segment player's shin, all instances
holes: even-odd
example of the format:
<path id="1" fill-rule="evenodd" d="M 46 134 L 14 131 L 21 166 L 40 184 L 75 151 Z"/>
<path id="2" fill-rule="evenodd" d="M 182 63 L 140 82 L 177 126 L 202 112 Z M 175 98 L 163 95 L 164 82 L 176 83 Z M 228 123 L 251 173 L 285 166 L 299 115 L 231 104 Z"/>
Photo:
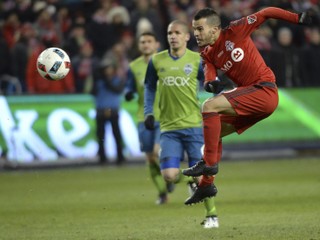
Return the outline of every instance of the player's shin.
<path id="1" fill-rule="evenodd" d="M 217 216 L 217 210 L 215 204 L 215 198 L 207 198 L 204 200 L 204 204 L 206 213 L 206 217 L 211 216 Z"/>
<path id="2" fill-rule="evenodd" d="M 150 162 L 152 163 L 148 163 L 149 170 L 151 178 L 159 193 L 160 194 L 165 193 L 167 192 L 166 185 L 166 184 L 161 174 L 159 166 L 156 162 Z"/>
<path id="3" fill-rule="evenodd" d="M 204 141 L 205 145 L 204 152 L 204 160 L 208 166 L 212 166 L 217 163 L 218 163 L 221 153 L 221 141 L 220 137 L 221 127 L 221 122 L 219 114 L 217 113 L 207 112 L 209 113 L 206 112 L 202 113 L 203 121 L 203 125 Z"/>

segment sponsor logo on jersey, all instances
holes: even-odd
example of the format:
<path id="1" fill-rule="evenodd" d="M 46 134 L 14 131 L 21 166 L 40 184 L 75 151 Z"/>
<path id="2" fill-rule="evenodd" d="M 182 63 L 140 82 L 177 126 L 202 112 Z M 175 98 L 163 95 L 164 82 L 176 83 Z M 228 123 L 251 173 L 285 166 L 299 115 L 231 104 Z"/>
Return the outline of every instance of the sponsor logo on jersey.
<path id="1" fill-rule="evenodd" d="M 231 57 L 234 62 L 238 62 L 242 61 L 242 60 L 244 57 L 244 51 L 240 48 L 235 48 L 231 53 Z"/>
<path id="2" fill-rule="evenodd" d="M 169 86 L 176 86 L 180 87 L 185 86 L 189 86 L 189 82 L 190 78 L 189 77 L 173 76 L 168 76 L 161 79 L 162 85 Z"/>
<path id="3" fill-rule="evenodd" d="M 257 20 L 257 19 L 256 15 L 252 14 L 254 15 L 247 16 L 247 20 L 248 24 L 252 24 L 256 22 Z"/>
<path id="4" fill-rule="evenodd" d="M 174 66 L 169 69 L 171 70 L 179 70 L 179 67 L 176 67 Z"/>
<path id="5" fill-rule="evenodd" d="M 239 62 L 243 60 L 244 56 L 244 51 L 240 48 L 237 48 L 233 49 L 231 53 L 231 57 L 234 62 Z M 233 66 L 233 62 L 230 60 L 228 60 L 228 61 L 224 63 L 224 64 L 221 68 L 222 71 L 226 72 L 232 68 Z"/>
<path id="6" fill-rule="evenodd" d="M 185 74 L 189 76 L 192 72 L 193 71 L 192 64 L 186 64 L 184 67 L 184 72 L 187 73 Z"/>
<path id="7" fill-rule="evenodd" d="M 226 51 L 227 50 L 228 51 L 232 51 L 234 48 L 235 43 L 234 45 L 234 43 L 228 40 L 225 42 Z"/>

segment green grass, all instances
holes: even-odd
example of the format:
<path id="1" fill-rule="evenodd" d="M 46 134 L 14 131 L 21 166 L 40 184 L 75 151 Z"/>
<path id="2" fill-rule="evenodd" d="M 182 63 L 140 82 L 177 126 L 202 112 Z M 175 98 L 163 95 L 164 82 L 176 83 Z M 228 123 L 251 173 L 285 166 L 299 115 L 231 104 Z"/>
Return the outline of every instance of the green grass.
<path id="1" fill-rule="evenodd" d="M 185 183 L 177 186 L 175 192 L 170 195 L 170 203 L 159 207 L 154 204 L 156 193 L 147 175 L 145 166 L 140 165 L 125 167 L 91 167 L 87 168 L 0 172 L 0 239 L 38 240 L 54 239 L 65 240 L 70 239 L 150 240 L 201 240 L 218 239 L 247 240 L 280 239 L 315 240 L 320 238 L 320 159 L 312 159 L 302 160 L 293 159 L 289 160 L 226 162 L 220 163 L 220 172 L 216 181 L 219 191 L 216 201 L 219 213 L 220 229 L 203 229 L 199 224 L 204 218 L 204 207 L 200 204 L 188 207 L 183 204 L 188 195 Z"/>

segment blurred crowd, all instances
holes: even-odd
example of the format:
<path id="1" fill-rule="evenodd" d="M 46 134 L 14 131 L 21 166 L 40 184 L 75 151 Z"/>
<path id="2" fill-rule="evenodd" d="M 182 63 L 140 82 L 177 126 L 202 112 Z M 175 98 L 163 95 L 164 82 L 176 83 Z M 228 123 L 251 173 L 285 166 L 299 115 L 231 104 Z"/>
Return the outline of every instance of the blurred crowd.
<path id="1" fill-rule="evenodd" d="M 166 28 L 169 22 L 175 19 L 179 19 L 190 23 L 190 32 L 192 32 L 191 25 L 192 18 L 196 11 L 207 6 L 215 9 L 222 17 L 222 27 L 227 26 L 230 21 L 255 12 L 267 6 L 275 6 L 295 12 L 309 11 L 312 15 L 313 25 L 308 27 L 304 27 L 275 20 L 269 20 L 260 27 L 252 36 L 254 42 L 262 54 L 267 63 L 275 72 L 279 87 L 320 87 L 320 60 L 320 5 L 318 0 L 265 0 L 261 1 L 253 0 L 148 0 L 34 0 L 3 0 L 0 4 L 0 94 L 6 95 L 17 94 L 91 93 L 95 79 L 95 74 L 101 62 L 106 59 L 112 59 L 117 68 L 116 75 L 125 80 L 129 62 L 139 55 L 136 44 L 137 35 L 145 31 L 155 31 L 161 44 L 161 50 L 168 47 L 166 40 Z M 52 82 L 41 79 L 36 69 L 36 60 L 40 52 L 51 46 L 61 47 L 69 54 L 72 64 L 71 72 L 64 81 Z M 198 50 L 193 36 L 188 47 L 196 51 Z"/>

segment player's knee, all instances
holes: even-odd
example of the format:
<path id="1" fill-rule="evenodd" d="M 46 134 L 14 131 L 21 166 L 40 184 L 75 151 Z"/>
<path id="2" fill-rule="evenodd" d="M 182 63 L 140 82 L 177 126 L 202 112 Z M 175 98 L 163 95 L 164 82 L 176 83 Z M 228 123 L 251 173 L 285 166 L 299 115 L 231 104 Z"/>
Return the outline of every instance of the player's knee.
<path id="1" fill-rule="evenodd" d="M 168 182 L 175 182 L 179 176 L 179 170 L 171 169 L 166 169 L 168 170 L 163 170 L 162 173 L 162 175 L 165 181 Z"/>
<path id="2" fill-rule="evenodd" d="M 209 100 L 207 101 L 205 101 L 202 105 L 202 112 L 215 112 L 216 110 L 214 101 L 210 100 L 212 101 Z"/>

